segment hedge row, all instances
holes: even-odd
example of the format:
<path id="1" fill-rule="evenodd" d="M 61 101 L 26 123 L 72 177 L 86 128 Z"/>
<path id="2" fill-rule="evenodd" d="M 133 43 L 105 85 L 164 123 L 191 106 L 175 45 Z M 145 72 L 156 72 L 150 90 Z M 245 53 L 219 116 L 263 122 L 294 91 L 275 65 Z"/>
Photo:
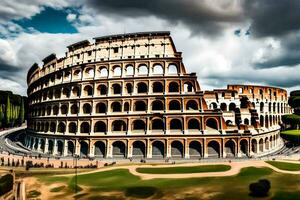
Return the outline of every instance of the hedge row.
<path id="1" fill-rule="evenodd" d="M 286 115 L 282 116 L 282 120 L 284 123 L 291 124 L 300 124 L 300 115 L 292 114 L 288 114 L 290 115 Z"/>
<path id="2" fill-rule="evenodd" d="M 13 179 L 13 175 L 9 174 L 7 174 L 3 176 L 0 179 L 0 196 L 4 195 L 5 194 L 13 189 L 14 180 Z"/>

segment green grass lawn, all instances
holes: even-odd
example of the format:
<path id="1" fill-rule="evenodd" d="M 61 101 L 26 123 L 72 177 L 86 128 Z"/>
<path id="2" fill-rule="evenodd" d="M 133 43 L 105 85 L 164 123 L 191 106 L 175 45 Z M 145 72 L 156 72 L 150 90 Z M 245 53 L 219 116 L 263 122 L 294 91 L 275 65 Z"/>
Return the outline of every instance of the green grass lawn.
<path id="1" fill-rule="evenodd" d="M 295 171 L 300 171 L 300 164 L 292 163 L 283 162 L 275 161 L 266 161 L 267 163 L 272 165 L 277 168 L 282 170 Z"/>
<path id="2" fill-rule="evenodd" d="M 232 168 L 228 165 L 202 165 L 204 166 L 200 166 L 182 167 L 172 167 L 154 168 L 137 168 L 137 170 L 136 171 L 140 173 L 153 174 L 173 174 L 192 173 L 211 172 L 221 172 L 230 170 Z"/>
<path id="3" fill-rule="evenodd" d="M 117 195 L 109 195 L 114 197 L 113 199 L 141 199 L 145 198 L 158 199 L 205 199 L 220 200 L 229 199 L 233 200 L 240 199 L 255 199 L 249 195 L 249 184 L 265 178 L 271 181 L 271 188 L 269 197 L 265 198 L 260 198 L 261 200 L 280 199 L 284 196 L 284 199 L 294 199 L 300 195 L 300 188 L 298 184 L 300 181 L 300 175 L 283 174 L 275 172 L 269 168 L 261 168 L 249 167 L 241 170 L 239 174 L 235 176 L 225 177 L 196 178 L 178 179 L 160 179 L 142 180 L 138 177 L 133 175 L 126 169 L 118 169 L 102 172 L 98 172 L 87 174 L 78 175 L 77 180 L 78 186 L 86 189 L 77 195 L 83 194 L 82 199 L 112 199 L 105 194 L 108 192 L 117 192 Z M 61 190 L 67 194 L 73 194 L 74 182 L 74 176 L 68 176 L 59 178 L 49 174 L 42 175 L 38 174 L 39 181 L 49 184 L 57 182 L 64 183 L 69 186 Z M 211 198 L 204 195 L 213 195 Z"/>
<path id="4" fill-rule="evenodd" d="M 295 135 L 300 136 L 300 130 L 284 130 L 286 131 L 282 131 L 281 134 L 288 135 Z"/>

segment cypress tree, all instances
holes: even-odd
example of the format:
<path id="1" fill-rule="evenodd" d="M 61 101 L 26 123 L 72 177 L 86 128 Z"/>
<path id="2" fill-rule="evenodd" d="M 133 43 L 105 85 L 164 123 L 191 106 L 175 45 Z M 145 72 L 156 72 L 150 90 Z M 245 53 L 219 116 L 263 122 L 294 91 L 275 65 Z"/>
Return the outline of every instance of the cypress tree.
<path id="1" fill-rule="evenodd" d="M 4 116 L 5 120 L 5 124 L 8 126 L 11 120 L 11 107 L 9 95 L 7 95 L 6 107 L 5 112 L 5 118 Z"/>
<path id="2" fill-rule="evenodd" d="M 24 121 L 24 116 L 25 118 L 24 114 L 25 116 L 24 102 L 23 97 L 21 97 L 21 102 L 19 114 L 19 118 L 21 125 Z"/>
<path id="3" fill-rule="evenodd" d="M 4 113 L 3 112 L 2 104 L 0 104 L 0 128 L 2 128 L 2 122 Z"/>

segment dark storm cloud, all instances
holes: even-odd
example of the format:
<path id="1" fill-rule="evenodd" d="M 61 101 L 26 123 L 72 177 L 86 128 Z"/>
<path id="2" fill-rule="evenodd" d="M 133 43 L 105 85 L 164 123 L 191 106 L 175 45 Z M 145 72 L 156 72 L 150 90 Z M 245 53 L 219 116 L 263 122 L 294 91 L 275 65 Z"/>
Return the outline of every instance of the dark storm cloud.
<path id="1" fill-rule="evenodd" d="M 283 35 L 300 29 L 300 0 L 286 0 L 288 1 L 282 0 L 245 0 L 243 6 L 245 15 L 251 19 L 251 31 L 253 35 L 257 37 L 274 36 L 279 37 Z"/>
<path id="2" fill-rule="evenodd" d="M 102 13 L 132 17 L 149 16 L 151 15 L 168 20 L 170 22 L 175 23 L 182 22 L 190 28 L 195 33 L 205 33 L 211 35 L 217 35 L 223 29 L 226 24 L 239 22 L 243 21 L 243 16 L 241 15 L 237 1 L 221 1 L 177 0 L 128 0 L 124 1 L 114 0 L 103 0 L 99 1 L 95 0 L 88 0 L 88 6 Z"/>
<path id="3" fill-rule="evenodd" d="M 5 63 L 1 58 L 0 61 L 0 78 L 8 79 L 13 80 L 14 78 L 12 77 L 16 77 L 17 74 L 22 71 L 22 69 L 16 66 Z"/>

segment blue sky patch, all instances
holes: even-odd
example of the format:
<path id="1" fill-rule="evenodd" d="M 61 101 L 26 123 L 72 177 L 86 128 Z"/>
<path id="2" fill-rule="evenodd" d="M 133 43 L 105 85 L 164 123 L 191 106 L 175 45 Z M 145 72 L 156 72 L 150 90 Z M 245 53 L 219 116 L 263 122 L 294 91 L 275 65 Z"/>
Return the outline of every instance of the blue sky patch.
<path id="1" fill-rule="evenodd" d="M 79 32 L 77 30 L 66 18 L 68 14 L 67 9 L 63 10 L 57 10 L 52 8 L 46 7 L 42 12 L 34 16 L 30 19 L 22 19 L 15 22 L 26 29 L 31 27 L 40 32 L 45 33 L 75 33 Z"/>

